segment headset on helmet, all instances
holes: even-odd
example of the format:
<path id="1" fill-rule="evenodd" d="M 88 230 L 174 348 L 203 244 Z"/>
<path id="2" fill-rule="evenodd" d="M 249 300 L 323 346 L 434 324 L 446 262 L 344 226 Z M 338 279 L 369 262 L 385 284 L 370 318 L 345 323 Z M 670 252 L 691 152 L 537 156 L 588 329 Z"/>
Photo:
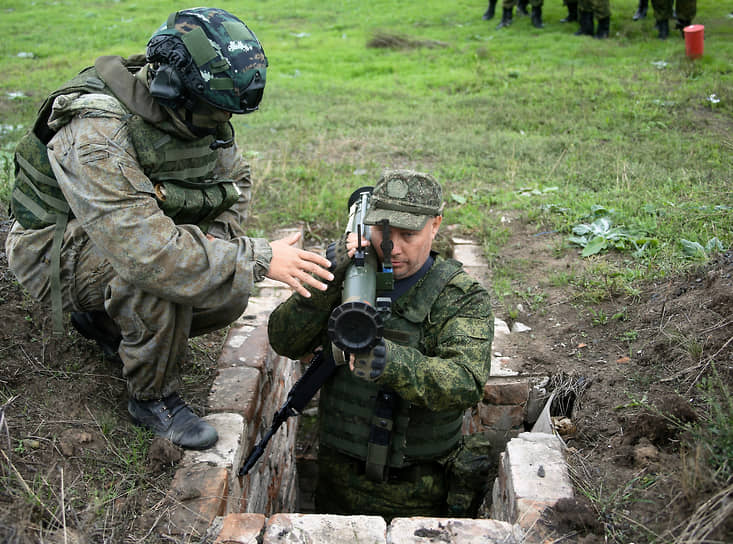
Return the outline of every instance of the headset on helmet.
<path id="1" fill-rule="evenodd" d="M 268 62 L 261 44 L 255 35 L 241 20 L 224 10 L 216 8 L 193 8 L 172 13 L 166 22 L 152 36 L 147 45 L 146 58 L 153 66 L 154 75 L 150 85 L 150 93 L 163 104 L 173 108 L 184 106 L 190 110 L 199 98 L 216 108 L 234 113 L 249 113 L 257 109 L 264 91 Z"/>

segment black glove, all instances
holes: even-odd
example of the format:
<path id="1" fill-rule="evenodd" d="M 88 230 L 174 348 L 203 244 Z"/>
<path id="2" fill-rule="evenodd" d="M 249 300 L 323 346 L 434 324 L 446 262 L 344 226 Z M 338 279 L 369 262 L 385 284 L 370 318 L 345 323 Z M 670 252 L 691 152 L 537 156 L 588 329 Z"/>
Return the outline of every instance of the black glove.
<path id="1" fill-rule="evenodd" d="M 374 381 L 381 376 L 386 365 L 386 361 L 387 349 L 384 340 L 380 339 L 376 345 L 368 352 L 355 353 L 354 356 L 355 359 L 353 364 L 352 373 L 359 378 L 369 381 Z"/>
<path id="2" fill-rule="evenodd" d="M 348 255 L 346 244 L 347 235 L 345 233 L 339 240 L 330 244 L 326 251 L 326 258 L 332 263 L 329 269 L 334 275 L 334 279 L 328 282 L 326 291 L 306 286 L 311 295 L 307 298 L 297 294 L 295 295 L 305 304 L 311 307 L 329 311 L 338 301 L 341 296 L 341 290 L 346 271 L 351 261 Z"/>
<path id="3" fill-rule="evenodd" d="M 328 245 L 326 252 L 326 258 L 331 262 L 331 266 L 328 270 L 334 274 L 333 283 L 341 283 L 345 274 L 347 268 L 351 261 L 351 259 L 348 254 L 347 243 L 347 234 L 344 234 L 340 239 Z"/>

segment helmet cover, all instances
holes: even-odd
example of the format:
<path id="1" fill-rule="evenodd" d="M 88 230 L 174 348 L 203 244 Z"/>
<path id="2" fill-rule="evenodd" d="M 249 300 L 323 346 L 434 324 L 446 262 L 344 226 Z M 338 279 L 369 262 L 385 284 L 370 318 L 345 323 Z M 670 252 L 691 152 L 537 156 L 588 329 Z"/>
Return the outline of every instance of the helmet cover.
<path id="1" fill-rule="evenodd" d="M 257 109 L 265 87 L 267 60 L 261 44 L 253 32 L 239 19 L 223 9 L 199 7 L 180 11 L 171 14 L 166 22 L 154 32 L 148 43 L 146 54 L 147 60 L 154 65 L 155 75 L 151 84 L 151 94 L 167 105 L 175 107 L 182 105 L 191 106 L 197 97 L 213 107 L 234 113 L 248 113 Z"/>

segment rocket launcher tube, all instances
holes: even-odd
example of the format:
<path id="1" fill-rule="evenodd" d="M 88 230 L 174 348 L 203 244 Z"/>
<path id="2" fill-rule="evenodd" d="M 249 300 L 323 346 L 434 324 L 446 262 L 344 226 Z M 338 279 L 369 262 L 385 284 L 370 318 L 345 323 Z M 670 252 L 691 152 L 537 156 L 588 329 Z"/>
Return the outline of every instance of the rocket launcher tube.
<path id="1" fill-rule="evenodd" d="M 367 351 L 381 339 L 383 332 L 383 320 L 376 307 L 378 262 L 373 249 L 361 247 L 359 242 L 353 261 L 346 270 L 342 294 L 342 303 L 332 311 L 328 324 L 328 334 L 333 344 L 345 352 L 352 353 Z M 368 209 L 372 187 L 363 187 L 354 192 L 349 199 L 350 216 L 346 231 L 348 233 L 355 232 L 359 241 L 369 238 L 369 227 L 363 223 Z"/>

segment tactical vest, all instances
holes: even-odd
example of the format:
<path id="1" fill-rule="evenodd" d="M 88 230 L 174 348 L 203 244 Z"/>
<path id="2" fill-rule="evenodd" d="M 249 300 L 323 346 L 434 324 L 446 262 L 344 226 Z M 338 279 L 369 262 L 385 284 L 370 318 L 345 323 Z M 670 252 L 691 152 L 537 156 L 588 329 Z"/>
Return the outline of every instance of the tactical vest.
<path id="1" fill-rule="evenodd" d="M 213 172 L 218 152 L 210 146 L 216 137 L 208 136 L 191 141 L 177 136 L 169 120 L 153 124 L 134 111 L 134 105 L 123 104 L 102 79 L 96 67 L 89 67 L 50 95 L 42 105 L 33 127 L 19 142 L 15 150 L 15 181 L 11 196 L 11 214 L 25 229 L 39 229 L 56 224 L 51 254 L 51 294 L 54 318 L 54 330 L 60 333 L 62 329 L 60 282 L 59 275 L 61 246 L 66 225 L 72 214 L 63 194 L 57 183 L 48 158 L 46 146 L 63 123 L 55 124 L 53 129 L 47 125 L 54 106 L 58 112 L 68 109 L 70 114 L 67 121 L 71 119 L 76 102 L 97 95 L 103 95 L 98 102 L 109 104 L 108 110 L 120 115 L 127 128 L 141 168 L 153 183 L 156 199 L 163 212 L 178 224 L 198 224 L 205 232 L 214 218 L 237 202 L 240 192 L 233 180 L 214 178 Z M 131 72 L 140 68 L 142 64 L 124 63 Z M 227 124 L 227 137 L 233 140 L 233 129 Z M 112 102 L 104 97 L 115 98 Z"/>
<path id="2" fill-rule="evenodd" d="M 451 451 L 458 443 L 462 435 L 463 410 L 434 411 L 414 405 L 391 392 L 383 390 L 379 385 L 354 377 L 347 366 L 340 366 L 331 380 L 320 391 L 319 430 L 320 442 L 341 452 L 365 461 L 368 474 L 379 474 L 381 467 L 400 468 L 420 461 L 437 459 Z M 459 262 L 439 258 L 418 286 L 420 296 L 417 305 L 402 307 L 399 299 L 393 307 L 391 316 L 386 320 L 384 338 L 399 344 L 413 347 L 425 354 L 433 353 L 433 340 L 424 338 L 423 326 L 436 299 L 447 285 L 454 281 L 462 269 Z M 390 436 L 388 444 L 380 445 L 370 438 L 381 431 Z M 392 402 L 391 417 L 385 417 L 385 402 Z M 384 398 L 385 394 L 394 395 L 394 402 Z"/>

